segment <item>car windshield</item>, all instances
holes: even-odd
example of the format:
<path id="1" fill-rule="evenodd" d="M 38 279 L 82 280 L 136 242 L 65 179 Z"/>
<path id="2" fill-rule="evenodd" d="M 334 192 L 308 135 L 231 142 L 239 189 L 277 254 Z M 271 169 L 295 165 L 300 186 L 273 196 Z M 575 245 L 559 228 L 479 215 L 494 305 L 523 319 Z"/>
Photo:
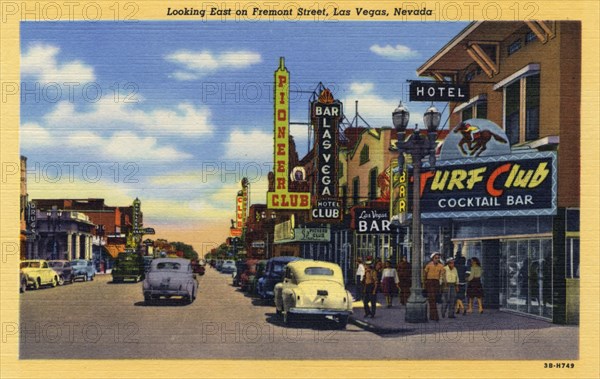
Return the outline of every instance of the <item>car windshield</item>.
<path id="1" fill-rule="evenodd" d="M 157 270 L 179 270 L 181 265 L 179 263 L 171 262 L 160 262 L 162 263 L 158 263 L 156 267 Z"/>
<path id="2" fill-rule="evenodd" d="M 71 261 L 71 265 L 74 266 L 86 265 L 86 261 Z"/>
<path id="3" fill-rule="evenodd" d="M 273 265 L 273 272 L 277 274 L 282 273 L 284 266 L 288 263 L 278 263 Z"/>
<path id="4" fill-rule="evenodd" d="M 63 263 L 61 262 L 48 262 L 49 266 L 55 268 L 59 268 L 63 267 Z"/>
<path id="5" fill-rule="evenodd" d="M 20 268 L 40 268 L 40 262 L 22 262 L 21 261 Z"/>
<path id="6" fill-rule="evenodd" d="M 323 267 L 309 267 L 304 270 L 305 275 L 320 275 L 333 276 L 335 272 L 331 269 Z"/>

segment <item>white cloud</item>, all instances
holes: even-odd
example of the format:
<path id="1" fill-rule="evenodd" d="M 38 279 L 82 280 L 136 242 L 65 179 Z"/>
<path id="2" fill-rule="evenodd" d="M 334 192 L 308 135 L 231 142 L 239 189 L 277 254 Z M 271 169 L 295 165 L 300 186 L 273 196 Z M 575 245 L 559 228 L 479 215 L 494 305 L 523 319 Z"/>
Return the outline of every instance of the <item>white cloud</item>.
<path id="1" fill-rule="evenodd" d="M 171 75 L 176 79 L 181 81 L 196 80 L 210 73 L 222 70 L 229 70 L 242 69 L 261 62 L 262 60 L 260 53 L 248 51 L 232 51 L 220 53 L 214 53 L 206 50 L 198 52 L 187 50 L 179 50 L 166 56 L 165 59 L 182 67 Z"/>
<path id="2" fill-rule="evenodd" d="M 371 46 L 370 49 L 373 53 L 386 58 L 394 60 L 405 60 L 419 57 L 419 53 L 413 50 L 406 46 L 399 44 L 395 46 L 389 45 L 381 46 L 377 44 Z"/>
<path id="3" fill-rule="evenodd" d="M 64 83 L 87 83 L 95 81 L 94 71 L 92 67 L 78 60 L 71 61 L 63 63 L 59 63 L 57 59 L 60 50 L 57 46 L 46 44 L 37 43 L 29 46 L 26 52 L 21 55 L 21 74 L 24 76 L 30 76 L 44 84 L 54 82 L 61 84 Z"/>
<path id="4" fill-rule="evenodd" d="M 21 146 L 27 148 L 35 148 L 41 146 L 47 146 L 51 145 L 55 142 L 48 131 L 36 123 L 25 123 L 21 126 L 20 133 L 20 138 Z"/>
<path id="5" fill-rule="evenodd" d="M 213 127 L 210 122 L 211 111 L 205 107 L 196 108 L 193 104 L 185 102 L 177 105 L 173 108 L 160 108 L 149 110 L 141 110 L 136 103 L 115 102 L 109 98 L 100 100 L 92 105 L 91 110 L 82 112 L 76 110 L 73 103 L 65 101 L 58 103 L 52 111 L 44 116 L 44 121 L 49 128 L 56 129 L 62 129 L 66 127 L 70 130 L 94 130 L 103 131 L 110 130 L 137 129 L 141 132 L 161 136 L 172 135 L 190 137 L 200 137 L 212 133 Z"/>
<path id="6" fill-rule="evenodd" d="M 273 134 L 262 131 L 256 130 L 243 131 L 239 130 L 235 130 L 229 134 L 229 139 L 225 144 L 225 151 L 224 155 L 225 159 L 229 159 L 239 161 L 249 161 L 261 164 L 268 162 L 272 162 L 273 158 Z"/>
<path id="7" fill-rule="evenodd" d="M 398 100 L 390 99 L 386 99 L 380 96 L 377 92 L 374 84 L 369 82 L 356 82 L 351 84 L 349 92 L 342 101 L 346 104 L 354 104 L 354 101 L 358 100 L 358 109 L 359 113 L 369 124 L 372 127 L 392 126 L 391 115 L 393 111 L 398 105 Z"/>

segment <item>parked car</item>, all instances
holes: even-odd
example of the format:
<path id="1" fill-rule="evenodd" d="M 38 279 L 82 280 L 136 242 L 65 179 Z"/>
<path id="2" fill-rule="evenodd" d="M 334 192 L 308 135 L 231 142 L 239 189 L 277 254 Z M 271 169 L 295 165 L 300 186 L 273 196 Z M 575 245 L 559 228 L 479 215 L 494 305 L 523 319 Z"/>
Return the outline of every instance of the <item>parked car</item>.
<path id="1" fill-rule="evenodd" d="M 39 259 L 41 260 L 27 260 L 21 261 L 20 266 L 21 269 L 26 276 L 28 286 L 38 290 L 41 286 L 48 285 L 53 287 L 57 286 L 59 281 L 58 274 L 53 269 L 48 266 L 48 261 Z"/>
<path id="2" fill-rule="evenodd" d="M 240 259 L 235 262 L 236 268 L 236 269 L 232 275 L 233 279 L 232 280 L 232 285 L 236 287 L 240 287 L 240 278 L 246 269 L 247 265 L 246 263 L 246 259 Z"/>
<path id="3" fill-rule="evenodd" d="M 267 263 L 264 275 L 258 282 L 257 287 L 257 294 L 263 299 L 273 299 L 274 295 L 274 289 L 275 285 L 283 280 L 284 267 L 289 263 L 295 261 L 302 259 L 298 257 L 282 256 L 284 257 L 274 257 L 269 259 Z"/>
<path id="4" fill-rule="evenodd" d="M 28 283 L 27 282 L 27 277 L 25 273 L 21 270 L 20 269 L 19 282 L 19 289 L 20 293 L 22 293 L 26 292 Z"/>
<path id="5" fill-rule="evenodd" d="M 192 268 L 190 260 L 182 258 L 159 258 L 153 260 L 148 274 L 143 283 L 143 293 L 145 302 L 149 303 L 162 297 L 169 298 L 176 296 L 181 296 L 184 302 L 191 303 L 195 300 L 197 292 L 198 286 L 196 275 L 192 272 Z"/>
<path id="6" fill-rule="evenodd" d="M 224 261 L 222 259 L 218 259 L 217 261 L 216 259 L 215 265 L 214 267 L 219 271 L 221 271 L 221 267 L 222 267 Z"/>
<path id="7" fill-rule="evenodd" d="M 142 256 L 134 252 L 122 252 L 119 253 L 114 266 L 111 272 L 113 281 L 115 283 L 122 282 L 128 279 L 133 279 L 135 283 L 145 278 L 144 260 Z"/>
<path id="8" fill-rule="evenodd" d="M 251 281 L 249 290 L 247 291 L 253 296 L 257 295 L 257 288 L 258 282 L 264 275 L 268 260 L 260 260 L 256 265 L 256 272 Z"/>
<path id="9" fill-rule="evenodd" d="M 235 261 L 233 260 L 225 260 L 222 265 L 220 270 L 222 274 L 223 273 L 227 273 L 230 274 L 234 272 L 236 270 Z"/>
<path id="10" fill-rule="evenodd" d="M 284 323 L 289 324 L 295 318 L 301 316 L 314 316 L 331 318 L 337 322 L 340 328 L 345 328 L 350 314 L 352 314 L 352 294 L 345 289 L 342 271 L 338 264 L 330 262 L 307 260 L 303 260 L 289 263 L 286 267 L 283 281 L 275 286 L 275 300 L 276 312 L 283 315 Z"/>
<path id="11" fill-rule="evenodd" d="M 95 275 L 96 271 L 95 267 L 92 261 L 83 259 L 76 259 L 71 261 L 71 265 L 73 269 L 74 280 L 78 279 L 82 279 L 83 281 L 94 280 Z"/>
<path id="12" fill-rule="evenodd" d="M 59 285 L 64 285 L 66 282 L 73 283 L 74 278 L 73 269 L 69 260 L 49 260 L 48 265 L 55 271 L 56 271 L 59 276 Z"/>
<path id="13" fill-rule="evenodd" d="M 246 268 L 240 276 L 240 286 L 241 290 L 246 292 L 250 290 L 250 285 L 256 273 L 256 265 L 259 261 L 256 259 L 248 259 L 247 261 Z"/>

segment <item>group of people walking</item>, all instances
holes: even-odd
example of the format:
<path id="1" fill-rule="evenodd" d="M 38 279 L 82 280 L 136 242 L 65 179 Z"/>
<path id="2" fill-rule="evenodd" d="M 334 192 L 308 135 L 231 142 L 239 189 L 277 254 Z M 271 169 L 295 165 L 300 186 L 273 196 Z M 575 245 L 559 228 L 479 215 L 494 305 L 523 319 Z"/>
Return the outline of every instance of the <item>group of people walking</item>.
<path id="1" fill-rule="evenodd" d="M 483 290 L 481 279 L 483 272 L 479 259 L 474 257 L 469 260 L 469 267 L 466 266 L 465 258 L 459 254 L 456 258 L 448 258 L 444 264 L 441 263 L 441 256 L 439 252 L 433 252 L 430 257 L 430 261 L 424 268 L 422 278 L 429 306 L 429 319 L 439 321 L 438 303 L 441 299 L 441 313 L 443 317 L 455 318 L 455 314 L 463 314 L 472 313 L 475 300 L 477 300 L 479 313 L 483 313 Z M 410 294 L 412 275 L 411 266 L 404 255 L 395 269 L 389 260 L 384 263 L 380 260 L 374 264 L 370 257 L 363 263 L 362 258 L 357 259 L 356 279 L 357 283 L 356 300 L 362 300 L 364 305 L 365 317 L 375 317 L 378 291 L 384 294 L 388 308 L 392 306 L 392 299 L 397 294 L 401 305 L 406 305 Z M 464 304 L 465 299 L 468 299 L 468 306 Z"/>

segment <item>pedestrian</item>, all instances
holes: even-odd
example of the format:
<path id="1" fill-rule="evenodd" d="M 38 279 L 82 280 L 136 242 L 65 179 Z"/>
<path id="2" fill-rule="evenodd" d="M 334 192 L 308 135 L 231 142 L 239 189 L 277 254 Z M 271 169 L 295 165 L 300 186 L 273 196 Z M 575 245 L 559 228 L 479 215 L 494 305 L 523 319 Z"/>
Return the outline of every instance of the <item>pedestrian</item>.
<path id="1" fill-rule="evenodd" d="M 391 261 L 387 260 L 382 271 L 382 278 L 381 283 L 382 291 L 385 295 L 387 307 L 390 308 L 392 307 L 392 296 L 397 293 L 398 286 L 399 282 L 398 274 L 396 269 L 392 267 Z"/>
<path id="2" fill-rule="evenodd" d="M 444 273 L 442 277 L 442 295 L 443 300 L 442 309 L 442 317 L 445 317 L 447 312 L 449 318 L 455 318 L 455 311 L 456 295 L 459 288 L 459 278 L 457 268 L 456 270 L 454 260 L 451 256 L 446 262 L 444 269 Z"/>
<path id="3" fill-rule="evenodd" d="M 379 283 L 378 292 L 381 292 L 382 270 L 383 272 L 383 263 L 381 259 L 382 258 L 378 258 L 375 264 L 374 268 L 377 273 L 378 283 Z"/>
<path id="4" fill-rule="evenodd" d="M 474 299 L 477 299 L 479 312 L 480 314 L 483 313 L 483 308 L 482 299 L 484 294 L 481 279 L 483 272 L 479 259 L 475 257 L 470 258 L 471 266 L 469 274 L 466 280 L 467 282 L 467 295 L 469 299 L 468 309 L 467 312 L 472 313 Z"/>
<path id="5" fill-rule="evenodd" d="M 363 288 L 363 278 L 365 274 L 365 267 L 364 265 L 361 257 L 357 258 L 356 280 L 356 286 L 355 297 L 356 301 L 360 301 L 362 300 Z"/>
<path id="6" fill-rule="evenodd" d="M 456 299 L 456 306 L 455 313 L 458 314 L 462 312 L 466 316 L 466 308 L 464 304 L 465 297 L 466 281 L 466 259 L 458 251 L 455 259 L 454 264 L 458 274 L 459 284 Z"/>
<path id="7" fill-rule="evenodd" d="M 410 295 L 410 290 L 412 283 L 412 277 L 411 266 L 404 255 L 403 255 L 397 269 L 399 281 L 399 294 L 400 304 L 406 305 L 408 299 Z"/>
<path id="8" fill-rule="evenodd" d="M 430 316 L 429 314 L 430 320 L 440 321 L 437 309 L 437 297 L 440 292 L 440 281 L 444 272 L 444 267 L 440 262 L 440 252 L 433 252 L 430 257 L 431 261 L 426 266 L 424 270 L 425 287 L 429 304 Z"/>
<path id="9" fill-rule="evenodd" d="M 365 274 L 363 278 L 363 302 L 365 314 L 364 318 L 369 317 L 374 318 L 376 313 L 377 289 L 378 286 L 377 273 L 373 268 L 371 260 L 365 262 Z"/>

